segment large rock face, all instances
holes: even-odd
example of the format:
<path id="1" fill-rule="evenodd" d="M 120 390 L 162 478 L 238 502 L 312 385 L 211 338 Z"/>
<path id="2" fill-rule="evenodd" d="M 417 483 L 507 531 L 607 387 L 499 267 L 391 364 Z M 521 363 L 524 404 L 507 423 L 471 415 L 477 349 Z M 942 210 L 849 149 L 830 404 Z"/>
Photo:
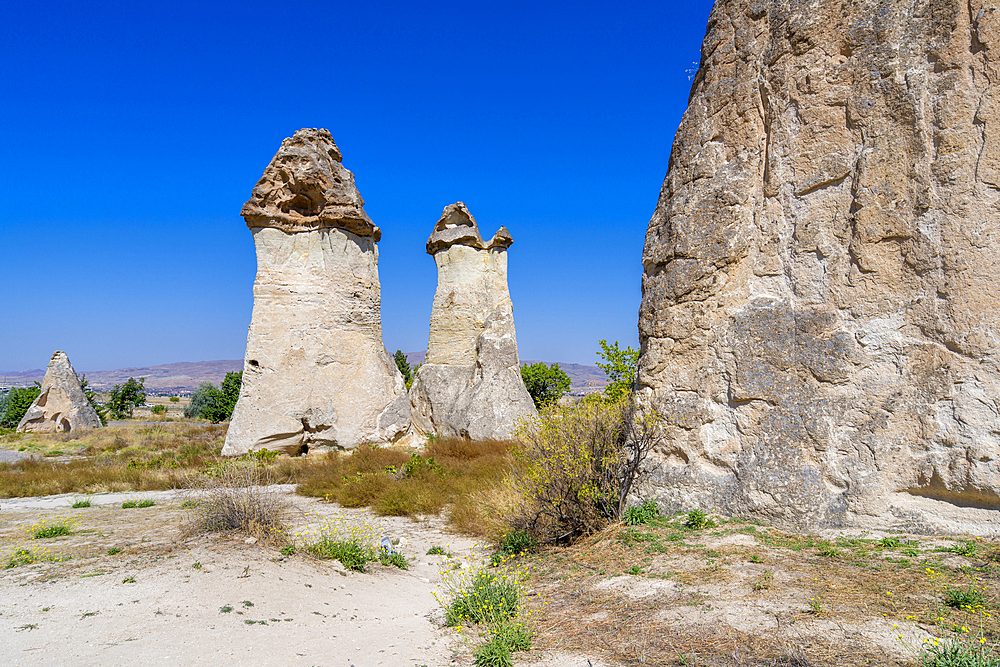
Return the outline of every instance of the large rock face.
<path id="1" fill-rule="evenodd" d="M 365 442 L 387 441 L 398 437 L 408 426 L 408 406 L 403 379 L 382 342 L 377 244 L 381 233 L 363 210 L 364 203 L 355 186 L 353 174 L 342 166 L 340 152 L 327 130 L 303 129 L 284 141 L 241 212 L 254 237 L 258 266 L 241 392 L 227 434 L 223 455 L 234 455 L 261 448 L 294 452 L 317 445 L 349 448 Z"/>
<path id="2" fill-rule="evenodd" d="M 50 433 L 58 433 L 91 428 L 98 428 L 102 426 L 100 419 L 85 394 L 80 381 L 65 352 L 57 350 L 51 358 L 42 382 L 40 395 L 34 400 L 17 427 L 17 432 Z"/>
<path id="3" fill-rule="evenodd" d="M 1000 71 L 1000 4 L 980 0 L 858 1 L 716 0 L 689 106 L 675 140 L 668 173 L 646 237 L 640 329 L 642 353 L 638 378 L 640 397 L 662 410 L 668 423 L 652 488 L 667 505 L 721 509 L 799 525 L 853 525 L 928 531 L 948 529 L 997 534 L 1000 503 L 1000 278 L 995 257 L 1000 249 Z"/>
<path id="4" fill-rule="evenodd" d="M 425 362 L 419 369 L 410 391 L 413 424 L 420 432 L 477 439 L 509 437 L 519 419 L 536 412 L 521 378 L 513 318 L 513 308 L 508 289 L 506 251 L 513 240 L 503 226 L 488 243 L 482 239 L 475 220 L 461 201 L 445 208 L 427 243 L 427 252 L 433 256 L 438 269 L 438 283 L 431 314 L 429 342 Z"/>

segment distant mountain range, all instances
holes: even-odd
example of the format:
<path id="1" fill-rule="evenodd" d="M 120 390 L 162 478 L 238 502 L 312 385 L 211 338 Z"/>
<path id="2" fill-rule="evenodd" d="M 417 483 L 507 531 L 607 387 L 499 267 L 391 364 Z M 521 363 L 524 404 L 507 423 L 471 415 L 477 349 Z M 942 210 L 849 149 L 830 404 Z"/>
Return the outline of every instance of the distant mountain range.
<path id="1" fill-rule="evenodd" d="M 144 387 L 152 393 L 177 394 L 192 392 L 202 383 L 207 382 L 219 385 L 227 372 L 243 370 L 243 359 L 193 362 L 179 362 L 147 367 L 137 367 L 112 370 L 78 372 L 86 377 L 89 386 L 97 390 L 106 390 L 124 382 L 130 377 L 146 377 Z M 607 377 L 597 366 L 558 362 L 560 366 L 572 380 L 571 392 L 579 393 L 608 385 Z M 19 371 L 0 371 L 0 386 L 28 386 L 35 382 L 41 382 L 44 375 L 44 368 Z M 405 355 L 411 364 L 421 363 L 425 356 L 425 351 Z M 533 360 L 522 360 L 522 364 L 537 363 Z"/>

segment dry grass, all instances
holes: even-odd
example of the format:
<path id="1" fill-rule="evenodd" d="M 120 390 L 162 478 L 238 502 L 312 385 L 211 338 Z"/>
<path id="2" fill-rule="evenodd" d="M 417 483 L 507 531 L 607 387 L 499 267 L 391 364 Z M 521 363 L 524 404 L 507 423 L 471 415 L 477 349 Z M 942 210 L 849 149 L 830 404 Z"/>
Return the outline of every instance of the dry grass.
<path id="1" fill-rule="evenodd" d="M 325 498 L 346 507 L 370 506 L 381 515 L 411 516 L 437 513 L 451 505 L 450 518 L 457 528 L 472 534 L 487 534 L 496 527 L 498 514 L 488 502 L 491 493 L 498 489 L 511 462 L 510 451 L 511 443 L 502 441 L 471 441 L 456 438 L 431 440 L 421 455 L 397 448 L 360 447 L 348 455 L 332 454 L 298 468 L 294 477 L 301 483 L 297 493 Z"/>
<path id="2" fill-rule="evenodd" d="M 207 466 L 218 460 L 225 432 L 225 426 L 180 424 L 146 424 L 98 429 L 77 434 L 64 434 L 56 436 L 19 436 L 15 449 L 47 453 L 47 458 L 0 464 L 0 498 L 47 495 L 65 493 L 93 493 L 114 491 L 153 490 L 183 487 L 190 472 Z"/>
<path id="3" fill-rule="evenodd" d="M 622 664 L 775 665 L 898 666 L 915 664 L 923 636 L 978 638 L 993 646 L 1000 638 L 996 607 L 1000 598 L 1000 570 L 989 559 L 995 548 L 978 540 L 972 558 L 942 550 L 950 543 L 927 539 L 899 540 L 887 547 L 872 539 L 843 538 L 829 542 L 813 536 L 795 535 L 734 520 L 702 532 L 683 528 L 681 518 L 630 528 L 619 524 L 564 549 L 549 549 L 531 560 L 538 647 L 593 652 Z M 983 593 L 983 609 L 951 608 L 944 603 L 948 591 L 972 587 Z"/>

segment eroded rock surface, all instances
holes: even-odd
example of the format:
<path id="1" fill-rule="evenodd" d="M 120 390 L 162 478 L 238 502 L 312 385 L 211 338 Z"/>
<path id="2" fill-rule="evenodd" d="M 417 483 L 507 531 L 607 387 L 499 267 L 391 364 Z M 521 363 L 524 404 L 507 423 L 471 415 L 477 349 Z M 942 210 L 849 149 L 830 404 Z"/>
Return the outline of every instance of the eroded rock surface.
<path id="1" fill-rule="evenodd" d="M 102 426 L 99 416 L 85 395 L 82 385 L 65 352 L 57 350 L 51 358 L 42 382 L 40 395 L 35 399 L 18 425 L 16 431 L 21 432 L 46 433 L 60 433 L 92 428 L 98 428 Z"/>
<path id="2" fill-rule="evenodd" d="M 241 393 L 228 430 L 223 455 L 234 455 L 261 448 L 290 451 L 317 446 L 353 447 L 362 443 L 394 440 L 409 426 L 408 405 L 403 379 L 382 342 L 377 244 L 380 232 L 365 213 L 352 173 L 341 165 L 341 154 L 327 130 L 303 129 L 286 139 L 260 179 L 242 213 L 254 237 L 258 266 Z"/>
<path id="3" fill-rule="evenodd" d="M 476 222 L 463 203 L 459 202 L 445 208 L 427 243 L 427 252 L 433 256 L 438 269 L 438 283 L 432 309 L 428 348 L 424 364 L 419 368 L 410 391 L 413 423 L 419 431 L 444 436 L 460 436 L 474 439 L 510 437 L 519 419 L 536 412 L 521 378 L 513 318 L 513 309 L 507 282 L 507 249 L 513 240 L 503 226 L 488 243 L 482 239 Z"/>
<path id="4" fill-rule="evenodd" d="M 652 487 L 668 506 L 722 509 L 800 525 L 873 525 L 919 531 L 956 530 L 997 534 L 1000 522 L 962 513 L 961 508 L 1000 509 L 1000 368 L 1000 277 L 996 268 L 1000 223 L 999 4 L 980 0 L 863 1 L 718 0 L 712 12 L 688 109 L 675 139 L 669 170 L 646 237 L 640 331 L 642 350 L 638 379 L 640 396 L 663 411 L 668 423 Z"/>

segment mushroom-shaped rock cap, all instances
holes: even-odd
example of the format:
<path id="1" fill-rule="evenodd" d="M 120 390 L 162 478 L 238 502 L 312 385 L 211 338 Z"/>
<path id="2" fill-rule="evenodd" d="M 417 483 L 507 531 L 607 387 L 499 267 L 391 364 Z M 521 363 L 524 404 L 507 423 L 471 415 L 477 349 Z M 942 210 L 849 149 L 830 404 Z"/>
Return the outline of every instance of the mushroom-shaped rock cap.
<path id="1" fill-rule="evenodd" d="M 464 245 L 478 249 L 507 248 L 512 244 L 513 240 L 507 229 L 501 226 L 489 243 L 484 242 L 478 228 L 477 223 L 463 202 L 459 201 L 445 208 L 431 235 L 428 240 L 426 247 L 429 254 L 433 255 L 439 251 L 455 245 Z"/>
<path id="2" fill-rule="evenodd" d="M 342 156 L 329 131 L 325 129 L 308 128 L 297 131 L 292 138 L 286 138 L 254 188 L 250 200 L 245 203 L 241 213 L 249 227 L 273 227 L 289 233 L 301 232 L 324 228 L 340 228 L 358 235 L 380 239 L 380 232 L 363 209 L 364 201 L 356 189 L 353 174 L 341 164 Z"/>

